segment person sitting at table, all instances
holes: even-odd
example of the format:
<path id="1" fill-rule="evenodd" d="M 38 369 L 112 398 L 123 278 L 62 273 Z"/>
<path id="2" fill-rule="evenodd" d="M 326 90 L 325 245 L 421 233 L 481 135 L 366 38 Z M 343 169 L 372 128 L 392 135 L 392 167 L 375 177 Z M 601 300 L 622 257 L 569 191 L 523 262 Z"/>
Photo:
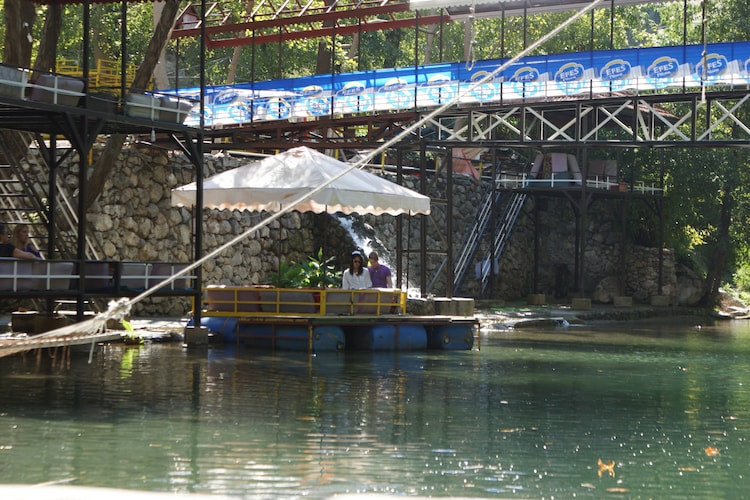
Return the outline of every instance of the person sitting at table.
<path id="1" fill-rule="evenodd" d="M 351 255 L 350 266 L 344 271 L 342 281 L 342 289 L 362 289 L 371 288 L 372 286 L 371 278 L 367 269 L 364 265 L 364 256 L 360 251 L 356 250 Z"/>
<path id="2" fill-rule="evenodd" d="M 379 263 L 379 257 L 376 251 L 371 251 L 368 258 L 370 264 L 367 269 L 369 272 L 373 288 L 392 288 L 392 274 L 390 268 L 387 266 Z"/>
<path id="3" fill-rule="evenodd" d="M 9 242 L 10 233 L 8 228 L 4 223 L 0 223 L 0 257 L 11 258 L 9 257 L 16 258 L 34 260 L 39 259 L 36 255 L 19 249 Z"/>
<path id="4" fill-rule="evenodd" d="M 19 250 L 30 253 L 36 256 L 36 258 L 40 259 L 42 258 L 41 254 L 30 240 L 29 237 L 29 228 L 27 224 L 17 224 L 13 230 L 12 243 Z"/>

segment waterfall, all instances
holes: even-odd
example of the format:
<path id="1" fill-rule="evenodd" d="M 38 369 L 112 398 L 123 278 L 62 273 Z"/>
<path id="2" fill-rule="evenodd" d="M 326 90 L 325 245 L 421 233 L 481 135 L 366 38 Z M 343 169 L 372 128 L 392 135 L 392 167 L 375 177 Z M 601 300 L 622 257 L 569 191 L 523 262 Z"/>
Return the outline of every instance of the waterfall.
<path id="1" fill-rule="evenodd" d="M 384 243 L 376 236 L 376 232 L 374 228 L 363 221 L 362 217 L 356 214 L 345 216 L 339 214 L 331 215 L 347 232 L 357 248 L 364 252 L 365 258 L 373 250 L 377 252 L 382 265 L 386 265 L 392 270 L 394 287 L 397 281 L 396 275 L 399 271 L 393 263 L 396 257 L 393 251 L 387 249 Z M 418 287 L 414 287 L 408 283 L 406 277 L 402 275 L 402 290 L 407 292 L 408 297 L 413 298 L 417 298 L 421 297 L 421 293 Z"/>

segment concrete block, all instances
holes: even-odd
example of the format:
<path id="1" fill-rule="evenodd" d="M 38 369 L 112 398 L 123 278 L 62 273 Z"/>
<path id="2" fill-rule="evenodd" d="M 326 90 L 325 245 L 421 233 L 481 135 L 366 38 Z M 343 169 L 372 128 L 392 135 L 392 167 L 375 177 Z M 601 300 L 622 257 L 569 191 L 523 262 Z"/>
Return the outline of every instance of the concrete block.
<path id="1" fill-rule="evenodd" d="M 184 343 L 186 347 L 208 346 L 208 328 L 206 327 L 187 326 L 184 330 Z"/>
<path id="2" fill-rule="evenodd" d="M 439 315 L 454 316 L 456 313 L 454 305 L 454 301 L 450 298 L 442 297 L 435 297 L 433 300 L 435 313 Z"/>
<path id="3" fill-rule="evenodd" d="M 613 301 L 614 307 L 632 307 L 633 305 L 633 301 L 632 297 L 626 296 L 614 296 Z"/>
<path id="4" fill-rule="evenodd" d="M 436 314 L 434 301 L 432 299 L 420 298 L 407 298 L 407 305 L 406 309 L 407 314 L 418 315 L 425 315 L 427 316 Z"/>
<path id="5" fill-rule="evenodd" d="M 527 299 L 529 305 L 545 305 L 546 303 L 546 298 L 545 294 L 530 294 Z"/>
<path id="6" fill-rule="evenodd" d="M 73 324 L 73 320 L 64 316 L 54 316 L 39 314 L 34 319 L 35 334 L 44 333 L 71 325 Z"/>
<path id="7" fill-rule="evenodd" d="M 21 333 L 34 334 L 36 331 L 35 318 L 40 314 L 36 311 L 14 311 L 11 316 L 11 323 L 12 331 L 16 333 Z"/>
<path id="8" fill-rule="evenodd" d="M 651 305 L 657 307 L 667 307 L 671 305 L 671 300 L 670 296 L 664 295 L 656 295 L 651 297 Z"/>
<path id="9" fill-rule="evenodd" d="M 590 298 L 573 298 L 571 305 L 572 309 L 577 310 L 590 310 L 592 306 Z"/>
<path id="10" fill-rule="evenodd" d="M 453 298 L 455 315 L 469 317 L 474 315 L 475 306 L 475 302 L 473 298 L 455 297 Z"/>

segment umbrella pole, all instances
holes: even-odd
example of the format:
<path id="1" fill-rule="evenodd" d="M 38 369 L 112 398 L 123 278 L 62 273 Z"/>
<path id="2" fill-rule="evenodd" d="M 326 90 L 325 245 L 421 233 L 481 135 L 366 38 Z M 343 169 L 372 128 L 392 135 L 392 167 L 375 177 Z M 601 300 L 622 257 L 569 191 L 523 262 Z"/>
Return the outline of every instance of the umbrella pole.
<path id="1" fill-rule="evenodd" d="M 321 279 L 322 283 L 321 284 L 323 288 L 327 288 L 327 284 L 326 265 L 325 266 L 327 252 L 326 243 L 326 239 L 325 236 L 322 240 L 321 245 L 322 250 L 321 253 L 322 274 Z M 328 235 L 328 217 L 329 219 L 327 204 L 326 208 L 323 214 L 323 235 Z"/>
<path id="2" fill-rule="evenodd" d="M 278 223 L 277 256 L 277 277 L 276 288 L 281 288 L 281 268 L 282 270 L 281 261 L 281 255 L 282 237 L 281 222 L 279 219 Z"/>

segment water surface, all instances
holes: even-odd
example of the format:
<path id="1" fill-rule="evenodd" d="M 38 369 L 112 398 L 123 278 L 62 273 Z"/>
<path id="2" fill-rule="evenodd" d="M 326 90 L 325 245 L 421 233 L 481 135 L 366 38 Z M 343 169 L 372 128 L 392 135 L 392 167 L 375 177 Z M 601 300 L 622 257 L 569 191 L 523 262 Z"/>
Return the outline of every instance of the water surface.
<path id="1" fill-rule="evenodd" d="M 246 498 L 325 498 L 344 493 L 381 493 L 395 496 L 553 498 L 743 498 L 750 485 L 750 392 L 746 384 L 750 370 L 750 323 L 741 322 L 714 323 L 672 319 L 551 329 L 482 332 L 481 350 L 454 352 L 308 354 L 257 352 L 231 349 L 186 350 L 175 344 L 152 344 L 139 347 L 109 346 L 99 349 L 89 365 L 87 352 L 73 353 L 69 362 L 28 356 L 0 359 L 0 469 L 4 482 L 35 484 L 50 481 L 141 490 L 220 494 Z"/>

